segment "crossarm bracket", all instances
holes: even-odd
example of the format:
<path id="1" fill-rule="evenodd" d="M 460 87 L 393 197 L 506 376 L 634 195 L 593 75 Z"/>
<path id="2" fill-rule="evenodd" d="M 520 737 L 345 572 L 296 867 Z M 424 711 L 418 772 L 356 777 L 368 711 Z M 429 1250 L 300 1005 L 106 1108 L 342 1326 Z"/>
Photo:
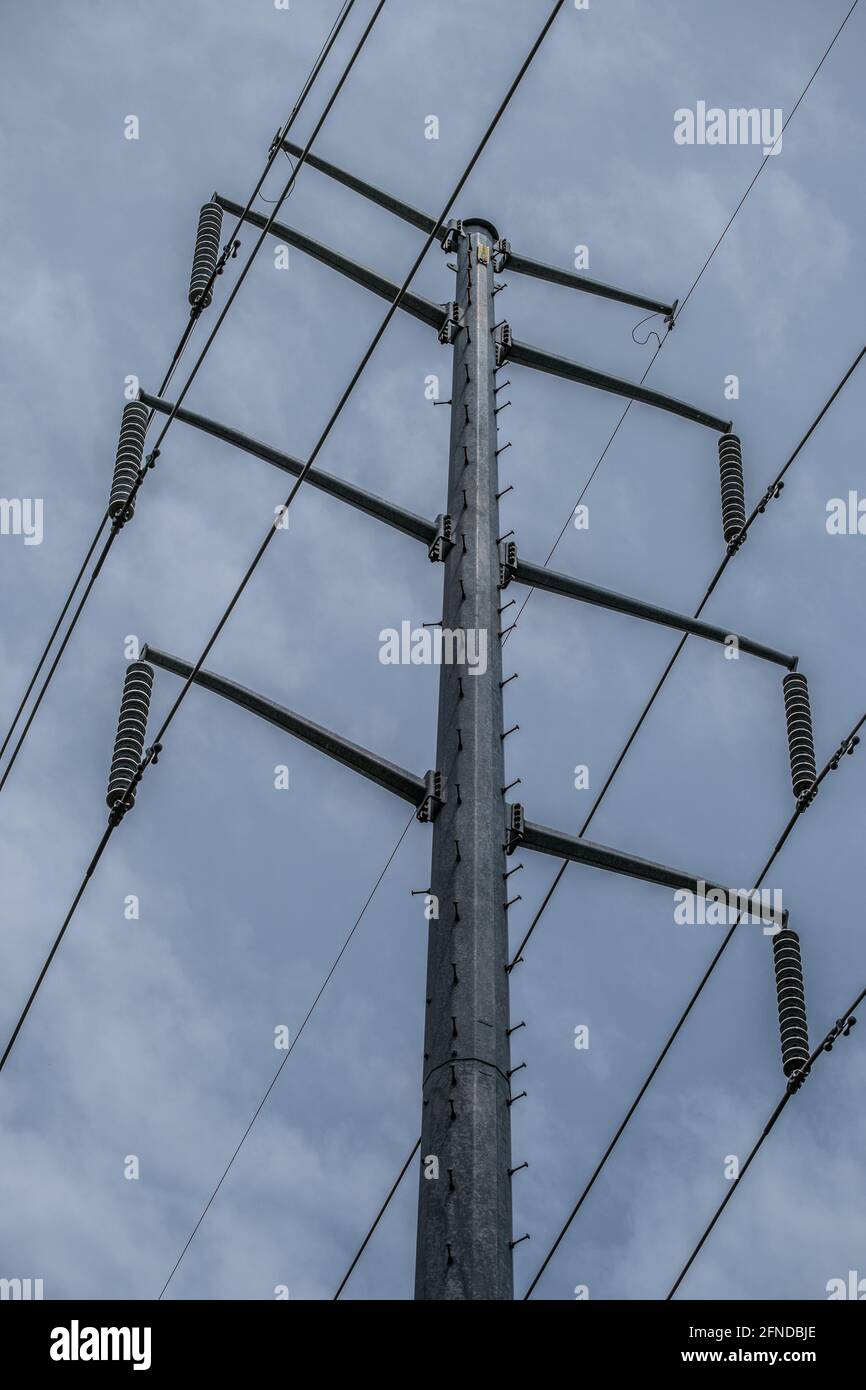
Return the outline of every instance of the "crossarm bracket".
<path id="1" fill-rule="evenodd" d="M 200 669 L 193 677 L 194 683 L 219 695 L 271 723 L 417 807 L 422 820 L 432 819 L 445 796 L 440 773 L 431 773 L 420 777 L 290 710 L 215 673 Z M 186 680 L 194 673 L 192 664 L 148 646 L 141 651 L 143 659 Z"/>
<path id="2" fill-rule="evenodd" d="M 397 297 L 400 287 L 383 276 L 287 225 L 274 221 L 267 230 L 271 235 L 337 271 L 384 299 L 393 302 Z M 439 331 L 442 326 L 445 314 L 444 308 L 407 289 L 401 297 L 399 306 L 402 310 Z M 215 193 L 214 201 L 231 215 L 245 220 L 263 230 L 269 225 L 267 218 Z"/>
<path id="3" fill-rule="evenodd" d="M 674 889 L 688 891 L 697 897 L 702 897 L 725 902 L 735 910 L 749 911 L 763 922 L 783 928 L 787 922 L 787 910 L 780 910 L 768 901 L 768 896 L 743 890 L 727 888 L 681 870 L 639 858 L 625 852 L 569 835 L 561 831 L 527 821 L 523 817 L 521 806 L 511 805 L 507 832 L 509 852 L 516 848 L 529 849 Z"/>
<path id="4" fill-rule="evenodd" d="M 497 245 L 497 272 L 510 271 L 543 281 L 570 288 L 667 316 L 673 312 L 674 306 L 605 284 L 580 274 L 543 263 L 514 252 L 509 242 L 501 240 Z"/>
<path id="5" fill-rule="evenodd" d="M 305 485 L 318 489 L 354 507 L 425 544 L 429 548 L 435 544 L 440 534 L 437 524 L 351 483 L 314 467 L 306 474 Z M 175 414 L 176 419 L 261 459 L 295 477 L 300 476 L 305 466 L 302 462 L 233 428 L 180 407 Z M 141 390 L 138 397 L 146 407 L 168 415 L 176 408 L 169 402 Z"/>
<path id="6" fill-rule="evenodd" d="M 509 364 L 521 365 L 661 409 L 721 433 L 729 433 L 731 423 L 691 405 L 639 384 L 630 382 L 550 353 L 542 349 L 514 340 L 509 347 L 507 358 Z"/>
<path id="7" fill-rule="evenodd" d="M 622 613 L 703 638 L 722 645 L 726 645 L 734 638 L 739 650 L 792 670 L 797 667 L 797 658 L 784 653 L 727 629 L 606 589 L 532 563 L 516 558 L 516 552 L 513 564 L 506 563 L 503 567 L 506 577 L 512 577 L 516 582 Z"/>

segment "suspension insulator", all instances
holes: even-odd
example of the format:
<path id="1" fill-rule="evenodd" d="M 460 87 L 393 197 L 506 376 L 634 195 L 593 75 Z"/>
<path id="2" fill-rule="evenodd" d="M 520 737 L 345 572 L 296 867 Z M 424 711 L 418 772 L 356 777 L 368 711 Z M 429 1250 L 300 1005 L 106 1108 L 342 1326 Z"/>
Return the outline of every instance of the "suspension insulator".
<path id="1" fill-rule="evenodd" d="M 134 513 L 134 500 L 130 499 L 142 462 L 146 429 L 150 411 L 141 401 L 132 401 L 124 406 L 108 508 L 109 515 L 114 520 L 128 521 Z"/>
<path id="2" fill-rule="evenodd" d="M 106 800 L 112 810 L 126 795 L 140 764 L 144 748 L 149 708 L 154 676 L 154 669 L 144 661 L 135 661 L 128 666 L 125 676 Z M 134 804 L 135 794 L 133 790 L 129 805 Z"/>
<path id="3" fill-rule="evenodd" d="M 729 544 L 738 536 L 745 526 L 746 519 L 741 442 L 739 436 L 732 433 L 726 433 L 719 438 L 719 451 L 722 517 L 724 541 Z"/>
<path id="4" fill-rule="evenodd" d="M 790 672 L 783 679 L 783 687 L 793 790 L 795 797 L 799 798 L 811 788 L 816 779 L 816 766 L 808 686 L 806 678 L 801 672 Z"/>
<path id="5" fill-rule="evenodd" d="M 782 1064 L 785 1076 L 790 1077 L 807 1065 L 810 1057 L 806 1014 L 804 985 L 799 936 L 794 930 L 784 929 L 773 937 L 773 951 L 779 1018 Z"/>
<path id="6" fill-rule="evenodd" d="M 215 202 L 207 202 L 200 211 L 189 290 L 189 305 L 201 310 L 209 306 L 212 299 L 212 291 L 206 289 L 216 269 L 219 257 L 223 209 Z"/>

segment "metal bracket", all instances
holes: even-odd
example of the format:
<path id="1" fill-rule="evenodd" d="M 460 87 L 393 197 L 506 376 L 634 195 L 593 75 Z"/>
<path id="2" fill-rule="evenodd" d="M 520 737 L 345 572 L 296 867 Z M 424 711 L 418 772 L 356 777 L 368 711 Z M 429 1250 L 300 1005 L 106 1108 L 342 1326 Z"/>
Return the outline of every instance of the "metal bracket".
<path id="1" fill-rule="evenodd" d="M 448 224 L 442 242 L 442 250 L 447 254 L 456 252 L 460 238 L 464 235 L 463 223 L 461 219 Z"/>
<path id="2" fill-rule="evenodd" d="M 758 507 L 758 513 L 764 514 L 769 501 L 778 499 L 785 485 L 783 481 L 778 481 L 768 487 Z"/>
<path id="3" fill-rule="evenodd" d="M 524 839 L 525 835 L 525 818 L 523 806 L 519 803 L 514 803 L 507 807 L 506 838 L 505 850 L 507 855 L 511 855 Z"/>
<path id="4" fill-rule="evenodd" d="M 515 557 L 515 569 L 512 577 L 516 582 L 544 591 L 555 593 L 629 615 L 724 645 L 735 635 L 741 651 L 785 667 L 790 671 L 796 670 L 797 658 L 779 651 L 728 628 L 710 624 L 696 618 L 666 610 L 641 600 L 606 590 Z"/>
<path id="5" fill-rule="evenodd" d="M 515 576 L 517 567 L 517 545 L 515 541 L 500 542 L 499 549 L 500 572 L 499 589 L 505 589 Z"/>
<path id="6" fill-rule="evenodd" d="M 730 433 L 731 422 L 640 384 L 624 380 L 515 340 L 511 345 L 507 356 L 510 363 L 531 368 L 661 409 L 709 428 L 720 434 Z M 497 365 L 499 360 L 497 347 Z"/>
<path id="7" fill-rule="evenodd" d="M 840 746 L 829 765 L 831 770 L 838 770 L 841 757 L 845 755 L 853 755 L 855 748 L 859 745 L 860 741 L 859 736 L 854 735 L 845 740 Z"/>
<path id="8" fill-rule="evenodd" d="M 428 551 L 428 556 L 431 562 L 443 562 L 454 543 L 452 535 L 452 517 L 447 514 L 439 514 L 436 518 L 436 536 Z"/>
<path id="9" fill-rule="evenodd" d="M 502 273 L 506 266 L 511 252 L 511 244 L 508 240 L 503 238 L 496 243 L 494 249 L 495 256 L 494 261 L 494 270 L 497 274 Z"/>
<path id="10" fill-rule="evenodd" d="M 419 806 L 416 814 L 419 822 L 428 823 L 435 819 L 446 799 L 444 778 L 440 772 L 432 770 L 426 773 L 424 778 L 425 786 L 425 795 Z"/>
<path id="11" fill-rule="evenodd" d="M 497 369 L 505 363 L 511 351 L 513 344 L 513 338 L 511 328 L 507 322 L 503 322 L 497 328 L 494 336 L 495 346 L 495 360 Z"/>
<path id="12" fill-rule="evenodd" d="M 446 315 L 438 334 L 439 342 L 444 345 L 449 345 L 453 343 L 462 324 L 462 312 L 461 307 L 456 301 L 451 301 L 446 306 Z"/>

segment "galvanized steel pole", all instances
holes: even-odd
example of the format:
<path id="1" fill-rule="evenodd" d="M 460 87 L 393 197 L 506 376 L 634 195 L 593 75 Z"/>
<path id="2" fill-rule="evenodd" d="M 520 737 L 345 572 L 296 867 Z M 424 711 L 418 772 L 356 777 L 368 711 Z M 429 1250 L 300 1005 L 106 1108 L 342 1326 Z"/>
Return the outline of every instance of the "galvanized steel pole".
<path id="1" fill-rule="evenodd" d="M 493 250 L 498 234 L 488 222 L 467 221 L 457 239 L 459 324 L 455 326 L 448 500 L 453 543 L 445 559 L 443 629 L 466 634 L 467 654 L 486 656 L 475 664 L 449 664 L 447 634 L 440 673 L 437 768 L 445 778 L 445 800 L 434 823 L 431 886 L 440 915 L 429 923 L 420 1182 L 415 1298 L 429 1300 L 509 1300 L 513 1298 L 509 1093 L 509 1023 L 503 735 L 499 614 L 498 488 L 493 290 Z"/>

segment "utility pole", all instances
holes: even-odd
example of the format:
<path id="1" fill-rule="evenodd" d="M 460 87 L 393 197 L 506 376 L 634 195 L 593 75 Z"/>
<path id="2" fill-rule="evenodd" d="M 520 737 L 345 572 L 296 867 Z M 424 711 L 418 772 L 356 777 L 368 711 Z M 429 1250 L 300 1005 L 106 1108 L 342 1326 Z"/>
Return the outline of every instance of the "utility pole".
<path id="1" fill-rule="evenodd" d="M 510 855 L 518 848 L 614 872 L 715 902 L 739 900 L 742 895 L 706 876 L 649 860 L 530 820 L 519 803 L 506 805 L 501 644 L 503 592 L 512 582 L 663 626 L 727 647 L 735 636 L 738 650 L 786 669 L 785 697 L 795 796 L 811 797 L 814 767 L 808 691 L 796 657 L 722 626 L 527 561 L 512 531 L 500 536 L 497 423 L 497 368 L 538 371 L 649 406 L 718 433 L 724 542 L 737 549 L 746 534 L 741 445 L 729 422 L 700 407 L 517 340 L 507 323 L 494 323 L 494 274 L 505 270 L 658 313 L 672 325 L 676 307 L 521 255 L 485 219 L 443 224 L 317 156 L 308 163 L 438 240 L 457 261 L 455 299 L 444 308 L 330 247 L 215 193 L 211 204 L 249 222 L 354 281 L 436 332 L 453 350 L 448 509 L 433 521 L 237 430 L 145 392 L 128 406 L 157 411 L 260 459 L 419 542 L 444 571 L 436 764 L 424 774 L 403 767 L 255 691 L 147 644 L 141 659 L 231 701 L 414 806 L 419 821 L 432 826 L 415 1297 L 420 1300 L 496 1301 L 513 1299 L 510 1109 L 512 1103 L 507 922 Z M 124 499 L 128 490 L 130 434 L 122 426 L 113 497 Z M 785 930 L 788 913 L 752 902 L 751 913 Z M 135 733 L 140 756 L 146 729 L 139 719 Z M 119 751 L 127 771 L 131 752 L 125 741 Z M 138 470 L 144 443 L 135 434 Z M 121 787 L 121 808 L 132 803 Z"/>
<path id="2" fill-rule="evenodd" d="M 431 891 L 438 905 L 438 918 L 429 922 L 421 1155 L 415 1299 L 506 1300 L 513 1299 L 509 1097 L 509 990 L 507 945 L 505 823 L 498 529 L 498 486 L 493 289 L 495 228 L 475 219 L 454 234 L 458 262 L 455 322 L 449 325 L 454 344 L 448 501 L 453 541 L 446 556 L 442 624 L 446 632 L 440 676 L 436 767 L 443 776 L 444 801 L 433 824 Z M 448 631 L 475 632 L 477 654 L 486 651 L 486 670 L 448 663 Z"/>

